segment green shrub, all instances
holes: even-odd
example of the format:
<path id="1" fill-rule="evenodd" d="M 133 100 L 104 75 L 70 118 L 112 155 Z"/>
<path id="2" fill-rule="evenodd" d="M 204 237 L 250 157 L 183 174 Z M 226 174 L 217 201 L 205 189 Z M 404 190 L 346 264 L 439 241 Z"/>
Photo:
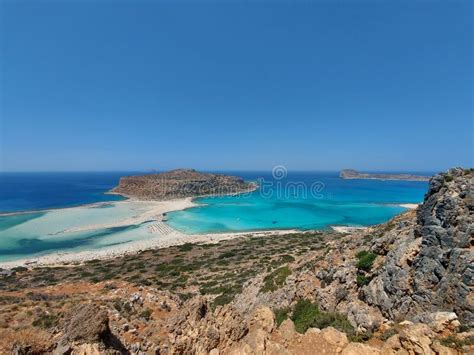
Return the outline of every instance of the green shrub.
<path id="1" fill-rule="evenodd" d="M 187 252 L 192 250 L 194 246 L 194 245 L 190 243 L 186 243 L 184 244 L 183 244 L 179 246 L 178 247 L 179 251 L 183 252 Z"/>
<path id="2" fill-rule="evenodd" d="M 469 337 L 465 339 L 460 339 L 458 338 L 454 335 L 450 335 L 440 340 L 441 345 L 453 348 L 461 351 L 464 346 L 473 345 L 474 343 L 474 337 Z"/>
<path id="3" fill-rule="evenodd" d="M 391 328 L 382 333 L 379 338 L 384 341 L 388 340 L 392 336 L 397 334 L 397 331 L 393 328 Z"/>
<path id="4" fill-rule="evenodd" d="M 293 313 L 291 318 L 294 322 L 296 331 L 300 333 L 305 333 L 307 329 L 311 327 L 319 312 L 319 308 L 308 300 L 304 299 L 299 301 L 294 308 Z"/>
<path id="5" fill-rule="evenodd" d="M 284 320 L 288 319 L 290 311 L 290 310 L 291 309 L 288 307 L 283 308 L 274 310 L 276 324 L 277 324 L 278 327 Z"/>
<path id="6" fill-rule="evenodd" d="M 296 261 L 294 260 L 296 259 L 292 256 L 287 254 L 281 256 L 280 261 L 283 263 L 288 263 Z"/>
<path id="7" fill-rule="evenodd" d="M 360 287 L 364 286 L 370 283 L 370 279 L 363 275 L 358 274 L 356 278 L 357 285 Z"/>
<path id="8" fill-rule="evenodd" d="M 453 181 L 454 178 L 450 175 L 445 175 L 444 180 L 446 181 L 444 182 L 449 182 Z"/>
<path id="9" fill-rule="evenodd" d="M 285 282 L 287 277 L 291 274 L 291 270 L 287 267 L 289 266 L 284 266 L 282 267 L 277 269 L 268 275 L 264 278 L 264 284 L 261 290 L 263 292 L 271 292 L 276 290 L 282 286 Z"/>
<path id="10" fill-rule="evenodd" d="M 236 294 L 228 293 L 223 293 L 215 298 L 212 304 L 212 308 L 214 308 L 218 306 L 222 306 L 231 302 L 233 299 L 235 295 Z"/>
<path id="11" fill-rule="evenodd" d="M 229 303 L 234 299 L 235 295 L 241 292 L 243 287 L 239 284 L 236 284 L 232 285 L 220 286 L 219 290 L 221 294 L 215 298 L 211 306 L 214 310 L 217 306 L 221 305 L 221 306 Z"/>
<path id="12" fill-rule="evenodd" d="M 369 251 L 364 250 L 360 252 L 356 255 L 358 259 L 357 266 L 357 268 L 366 271 L 370 271 L 377 256 L 377 255 Z"/>
<path id="13" fill-rule="evenodd" d="M 319 307 L 308 300 L 299 300 L 295 307 L 291 318 L 294 322 L 296 331 L 303 334 L 309 328 L 313 327 L 321 329 L 331 326 L 349 335 L 354 335 L 354 329 L 347 319 L 344 315 L 336 312 L 325 312 L 320 310 Z"/>
<path id="14" fill-rule="evenodd" d="M 140 314 L 140 316 L 144 318 L 144 319 L 148 321 L 149 320 L 150 320 L 152 313 L 152 311 L 151 310 L 147 308 L 148 309 L 143 310 Z"/>
<path id="15" fill-rule="evenodd" d="M 362 343 L 367 342 L 371 338 L 373 334 L 369 331 L 370 332 L 362 333 L 358 334 L 352 333 L 352 335 L 349 335 L 348 338 L 350 342 L 357 342 Z"/>
<path id="16" fill-rule="evenodd" d="M 193 297 L 194 294 L 192 293 L 178 293 L 178 297 L 184 302 Z"/>

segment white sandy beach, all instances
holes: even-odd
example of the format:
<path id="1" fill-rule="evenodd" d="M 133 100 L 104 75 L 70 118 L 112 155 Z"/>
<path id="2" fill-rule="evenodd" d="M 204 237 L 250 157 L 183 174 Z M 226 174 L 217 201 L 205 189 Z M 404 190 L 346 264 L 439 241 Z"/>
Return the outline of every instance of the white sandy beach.
<path id="1" fill-rule="evenodd" d="M 331 226 L 331 229 L 339 233 L 350 233 L 361 230 L 365 230 L 369 227 L 348 226 Z"/>
<path id="2" fill-rule="evenodd" d="M 65 252 L 55 252 L 48 254 L 8 261 L 0 261 L 0 268 L 10 268 L 18 266 L 24 266 L 57 265 L 71 263 L 79 263 L 93 259 L 106 259 L 139 252 L 148 249 L 161 248 L 188 243 L 214 243 L 251 234 L 257 236 L 297 233 L 302 233 L 298 230 L 275 230 L 244 232 L 205 234 L 185 234 L 173 229 L 163 221 L 163 216 L 168 212 L 187 209 L 197 206 L 191 197 L 166 201 L 144 201 L 129 199 L 124 201 L 99 203 L 49 211 L 55 212 L 56 216 L 49 217 L 42 225 L 46 224 L 63 226 L 54 233 L 46 230 L 40 232 L 48 238 L 55 238 L 68 237 L 69 233 L 84 232 L 117 227 L 124 227 L 132 225 L 139 225 L 145 223 L 145 227 L 136 232 L 129 232 L 134 235 L 141 234 L 134 240 L 120 243 L 110 246 L 98 247 L 94 250 L 88 250 Z M 331 226 L 332 230 L 341 233 L 350 233 L 366 229 L 368 227 L 346 226 Z M 105 209 L 94 210 L 94 207 L 105 207 L 111 203 L 114 207 L 114 211 L 109 212 Z M 409 209 L 417 208 L 419 204 L 400 204 L 399 206 Z M 73 216 L 66 219 L 65 215 Z M 63 222 L 68 219 L 68 223 Z M 85 219 L 89 223 L 84 223 Z"/>
<path id="3" fill-rule="evenodd" d="M 407 203 L 405 204 L 400 204 L 399 206 L 404 208 L 411 209 L 416 209 L 419 205 L 420 204 Z"/>
<path id="4" fill-rule="evenodd" d="M 138 241 L 125 244 L 92 251 L 68 252 L 59 252 L 36 257 L 22 259 L 5 262 L 0 262 L 0 267 L 8 269 L 19 266 L 55 266 L 69 264 L 76 264 L 95 259 L 107 259 L 137 253 L 149 249 L 163 248 L 190 243 L 217 243 L 221 241 L 251 235 L 255 237 L 263 236 L 301 233 L 301 231 L 295 230 L 271 230 L 267 231 L 245 232 L 228 233 L 206 234 L 198 234 L 188 235 L 176 231 L 167 235 L 150 234 L 150 239 L 145 241 Z"/>
<path id="5" fill-rule="evenodd" d="M 197 206 L 197 204 L 193 202 L 193 198 L 187 198 L 162 201 L 143 201 L 132 199 L 116 202 L 113 203 L 116 205 L 129 205 L 133 204 L 138 214 L 120 220 L 107 223 L 103 223 L 83 225 L 65 229 L 64 232 L 81 232 L 91 230 L 124 226 L 145 223 L 143 222 L 154 220 L 161 221 L 164 213 L 181 210 Z"/>
<path id="6" fill-rule="evenodd" d="M 162 248 L 189 243 L 214 243 L 247 235 L 258 236 L 273 235 L 295 233 L 302 233 L 297 230 L 279 230 L 244 232 L 207 234 L 185 234 L 175 230 L 163 221 L 163 214 L 196 206 L 191 197 L 167 201 L 144 201 L 130 200 L 114 202 L 114 205 L 136 211 L 136 215 L 129 217 L 113 220 L 102 223 L 86 224 L 64 229 L 57 235 L 49 237 L 57 237 L 61 234 L 132 225 L 148 222 L 146 239 L 141 239 L 112 246 L 91 250 L 64 252 L 56 252 L 39 256 L 9 261 L 0 262 L 0 268 L 10 268 L 18 266 L 37 266 L 75 264 L 94 259 L 106 259 L 140 252 L 147 249 Z M 67 213 L 75 212 L 96 206 L 104 205 L 100 203 L 98 204 L 75 207 L 61 210 Z"/>

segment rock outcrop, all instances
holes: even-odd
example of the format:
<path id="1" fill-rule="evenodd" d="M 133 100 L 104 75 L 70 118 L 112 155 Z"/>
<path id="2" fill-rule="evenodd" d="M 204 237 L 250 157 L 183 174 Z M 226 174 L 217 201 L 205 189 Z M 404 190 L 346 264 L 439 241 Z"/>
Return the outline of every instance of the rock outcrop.
<path id="1" fill-rule="evenodd" d="M 100 354 L 115 355 L 128 353 L 125 348 L 120 342 L 112 333 L 109 327 L 109 319 L 107 310 L 93 303 L 81 304 L 72 309 L 64 321 L 64 328 L 63 335 L 58 342 L 54 352 L 55 355 L 75 354 Z"/>
<path id="2" fill-rule="evenodd" d="M 474 243 L 474 182 L 472 170 L 452 169 L 446 173 L 437 175 L 430 181 L 430 186 L 424 202 L 418 209 L 415 224 L 406 229 L 401 234 L 399 227 L 389 232 L 372 244 L 372 250 L 384 254 L 385 261 L 381 268 L 377 271 L 369 285 L 363 288 L 363 298 L 368 304 L 378 307 L 387 318 L 394 319 L 405 319 L 429 321 L 432 317 L 431 313 L 441 311 L 451 311 L 456 313 L 463 324 L 470 327 L 474 326 L 474 306 L 472 300 L 472 291 L 474 284 Z"/>
<path id="3" fill-rule="evenodd" d="M 121 178 L 118 186 L 110 192 L 143 200 L 165 200 L 177 198 L 192 197 L 211 195 L 235 194 L 254 190 L 257 186 L 253 183 L 247 183 L 240 177 L 217 174 L 198 172 L 192 169 L 176 169 L 168 172 L 135 176 L 129 176 Z"/>

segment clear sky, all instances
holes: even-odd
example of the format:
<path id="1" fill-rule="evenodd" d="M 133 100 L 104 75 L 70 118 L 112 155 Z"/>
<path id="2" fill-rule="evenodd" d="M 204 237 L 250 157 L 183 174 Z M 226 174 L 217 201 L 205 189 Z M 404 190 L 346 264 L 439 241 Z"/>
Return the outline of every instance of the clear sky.
<path id="1" fill-rule="evenodd" d="M 458 165 L 473 166 L 473 1 L 301 1 L 294 4 L 283 1 L 266 1 L 253 4 L 236 1 L 215 2 L 101 1 L 23 1 L 1 0 L 1 63 L 0 171 L 101 170 L 135 170 L 186 167 L 209 170 L 266 170 L 279 163 L 295 170 L 336 170 L 342 168 L 369 170 L 437 171 Z"/>

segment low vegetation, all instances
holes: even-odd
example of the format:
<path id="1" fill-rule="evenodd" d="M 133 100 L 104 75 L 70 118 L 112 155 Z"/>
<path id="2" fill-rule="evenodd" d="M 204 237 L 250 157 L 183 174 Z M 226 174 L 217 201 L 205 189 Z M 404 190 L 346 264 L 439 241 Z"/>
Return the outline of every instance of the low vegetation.
<path id="1" fill-rule="evenodd" d="M 468 337 L 464 339 L 458 338 L 457 336 L 453 334 L 446 337 L 440 340 L 441 345 L 445 346 L 459 350 L 462 350 L 464 346 L 473 345 L 474 345 L 474 337 Z"/>
<path id="2" fill-rule="evenodd" d="M 275 319 L 277 326 L 280 326 L 283 321 L 289 318 L 289 314 L 291 311 L 292 310 L 288 307 L 284 307 L 286 308 L 282 308 L 274 310 L 275 318 Z"/>
<path id="3" fill-rule="evenodd" d="M 356 258 L 357 256 L 358 261 L 356 265 L 359 270 L 362 270 L 368 272 L 370 271 L 377 256 L 377 255 L 369 251 L 364 250 L 357 253 Z"/>
<path id="4" fill-rule="evenodd" d="M 369 284 L 370 280 L 371 279 L 365 276 L 366 275 L 358 274 L 356 277 L 356 282 L 359 287 L 365 286 L 365 285 Z"/>
<path id="5" fill-rule="evenodd" d="M 283 286 L 288 276 L 291 275 L 291 271 L 288 266 L 284 266 L 280 268 L 279 268 L 267 275 L 264 279 L 264 284 L 261 290 L 263 292 L 270 292 L 275 291 L 281 287 L 282 286 Z"/>
<path id="6" fill-rule="evenodd" d="M 318 305 L 306 299 L 303 299 L 298 301 L 296 305 L 292 309 L 288 308 L 278 309 L 274 310 L 276 322 L 279 325 L 286 319 L 290 318 L 294 323 L 296 332 L 305 333 L 308 328 L 317 328 L 322 329 L 328 327 L 333 327 L 349 335 L 354 335 L 355 333 L 354 329 L 347 319 L 347 317 L 342 314 L 335 312 L 328 312 L 320 310 Z"/>
<path id="7" fill-rule="evenodd" d="M 53 329 L 63 311 L 63 305 L 78 302 L 68 297 L 54 297 L 37 291 L 45 287 L 60 284 L 82 285 L 86 288 L 107 281 L 106 289 L 114 288 L 115 283 L 125 282 L 135 286 L 150 286 L 162 290 L 167 290 L 177 295 L 184 301 L 198 294 L 209 295 L 213 308 L 227 304 L 233 300 L 247 281 L 259 274 L 267 273 L 263 290 L 267 292 L 281 288 L 292 271 L 288 265 L 306 253 L 323 248 L 326 238 L 331 238 L 330 234 L 312 232 L 306 233 L 260 237 L 248 236 L 213 244 L 185 244 L 164 249 L 147 250 L 140 253 L 107 260 L 91 260 L 81 264 L 72 264 L 56 267 L 15 268 L 11 274 L 0 276 L 0 311 L 8 320 L 10 315 L 19 313 L 12 306 L 22 309 L 30 309 L 39 306 L 55 311 L 50 314 L 34 314 L 26 317 L 31 317 L 34 328 Z M 128 304 L 117 301 L 114 307 L 122 313 L 140 317 L 145 320 L 154 317 L 147 311 L 134 315 Z M 8 322 L 4 321 L 5 327 L 8 327 Z"/>

